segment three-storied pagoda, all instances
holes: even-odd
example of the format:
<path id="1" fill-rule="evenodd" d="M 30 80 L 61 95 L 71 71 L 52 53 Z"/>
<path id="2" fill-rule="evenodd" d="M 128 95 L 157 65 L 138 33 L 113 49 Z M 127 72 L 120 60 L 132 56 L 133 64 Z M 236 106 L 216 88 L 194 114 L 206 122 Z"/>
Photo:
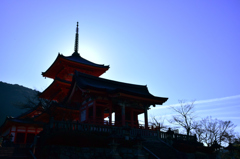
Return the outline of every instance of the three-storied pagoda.
<path id="1" fill-rule="evenodd" d="M 145 119 L 145 127 L 148 128 L 148 120 L 147 111 L 151 105 L 160 104 L 164 103 L 168 98 L 156 97 L 150 94 L 146 86 L 137 85 L 119 82 L 98 77 L 110 68 L 109 66 L 99 65 L 91 62 L 81 57 L 78 52 L 78 25 L 77 25 L 75 41 L 75 47 L 73 55 L 68 57 L 59 54 L 57 58 L 47 71 L 42 74 L 45 77 L 55 78 L 54 82 L 44 91 L 40 97 L 51 100 L 55 100 L 70 109 L 74 108 L 79 110 L 79 117 L 75 119 L 80 122 L 84 122 L 98 124 L 106 124 L 104 118 L 109 117 L 109 125 L 123 126 L 127 123 L 132 127 L 138 127 L 138 115 L 144 113 Z M 112 124 L 112 113 L 115 112 L 115 122 Z"/>
<path id="2" fill-rule="evenodd" d="M 39 106 L 33 110 L 17 118 L 18 125 L 17 127 L 21 126 L 23 132 L 25 126 L 25 139 L 18 140 L 17 138 L 19 131 L 14 131 L 13 140 L 14 142 L 19 141 L 26 143 L 26 141 L 28 127 L 35 128 L 34 134 L 38 133 L 39 128 L 41 128 L 43 123 L 48 123 L 53 116 L 54 120 L 65 121 L 76 121 L 83 123 L 102 124 L 112 126 L 123 126 L 127 125 L 133 128 L 139 128 L 138 115 L 144 113 L 145 125 L 145 129 L 148 129 L 148 116 L 147 112 L 150 106 L 154 106 L 157 104 L 163 104 L 168 98 L 156 97 L 149 93 L 147 86 L 124 83 L 99 77 L 109 69 L 109 66 L 101 65 L 92 62 L 82 58 L 78 52 L 78 23 L 77 25 L 74 52 L 71 56 L 64 56 L 59 53 L 53 64 L 46 71 L 42 73 L 43 76 L 54 79 L 51 85 L 41 93 L 40 97 L 52 102 L 47 111 L 36 111 L 41 107 Z M 8 119 L 6 119 L 5 123 L 2 125 L 1 130 L 3 134 L 13 134 L 12 127 L 16 127 L 17 124 L 6 124 Z M 32 120 L 27 126 L 22 123 L 28 119 Z M 115 119 L 113 122 L 112 113 L 115 113 Z M 9 127 L 11 131 L 7 131 Z"/>

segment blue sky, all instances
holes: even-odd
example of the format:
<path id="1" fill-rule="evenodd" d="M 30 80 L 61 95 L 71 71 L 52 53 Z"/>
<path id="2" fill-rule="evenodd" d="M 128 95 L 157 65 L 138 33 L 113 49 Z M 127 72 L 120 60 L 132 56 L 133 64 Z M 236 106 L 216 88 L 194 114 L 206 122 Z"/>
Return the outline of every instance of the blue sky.
<path id="1" fill-rule="evenodd" d="M 240 62 L 240 1 L 236 0 L 227 1 L 223 0 L 201 1 L 180 1 L 176 0 L 168 1 L 153 0 L 147 1 L 140 0 L 136 1 L 110 1 L 105 0 L 99 1 L 86 1 L 82 0 L 72 1 L 54 1 L 0 0 L 0 16 L 1 20 L 0 31 L 0 52 L 1 56 L 0 71 L 0 80 L 4 82 L 21 85 L 43 91 L 53 80 L 44 78 L 40 75 L 53 63 L 59 52 L 66 56 L 71 55 L 74 49 L 74 41 L 76 22 L 79 21 L 79 48 L 81 56 L 96 63 L 110 65 L 110 69 L 101 77 L 120 81 L 148 86 L 150 92 L 154 95 L 170 98 L 165 104 L 152 109 L 148 114 L 161 115 L 171 115 L 167 106 L 177 104 L 179 99 L 196 100 L 196 111 L 199 118 L 210 115 L 214 118 L 225 120 L 231 120 L 240 127 L 240 121 L 238 113 L 240 109 L 240 78 L 239 74 Z"/>

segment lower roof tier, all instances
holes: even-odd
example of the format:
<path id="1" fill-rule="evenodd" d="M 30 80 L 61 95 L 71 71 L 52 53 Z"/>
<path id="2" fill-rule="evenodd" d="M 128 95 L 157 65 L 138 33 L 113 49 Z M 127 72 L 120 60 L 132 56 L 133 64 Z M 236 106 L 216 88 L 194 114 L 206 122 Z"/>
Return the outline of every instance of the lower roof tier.
<path id="1" fill-rule="evenodd" d="M 67 100 L 69 101 L 71 97 L 75 90 L 75 86 L 76 86 L 83 92 L 102 94 L 111 98 L 126 99 L 131 99 L 133 100 L 147 103 L 151 105 L 160 104 L 162 104 L 167 101 L 168 98 L 153 96 L 153 95 L 149 93 L 147 86 L 142 85 L 138 85 L 120 82 L 106 79 L 98 77 L 93 76 L 76 71 L 75 72 L 73 78 L 71 89 L 68 94 Z"/>
<path id="2" fill-rule="evenodd" d="M 56 78 L 49 87 L 42 92 L 39 97 L 45 99 L 52 101 L 52 100 L 55 101 L 59 102 L 63 101 L 66 96 L 67 95 L 71 85 L 71 82 L 59 79 L 60 78 Z"/>

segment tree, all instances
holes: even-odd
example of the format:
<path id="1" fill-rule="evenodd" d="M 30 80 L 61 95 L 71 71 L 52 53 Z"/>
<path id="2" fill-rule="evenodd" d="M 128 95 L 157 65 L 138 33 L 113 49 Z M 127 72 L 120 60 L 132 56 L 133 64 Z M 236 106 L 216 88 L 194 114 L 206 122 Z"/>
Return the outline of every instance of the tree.
<path id="1" fill-rule="evenodd" d="M 217 141 L 219 145 L 221 145 L 229 143 L 233 141 L 235 137 L 235 135 L 234 128 L 237 126 L 230 121 L 224 121 L 217 119 L 212 119 L 212 117 L 208 117 L 204 118 L 198 122 L 199 124 L 194 128 L 193 132 L 196 133 L 197 137 L 199 142 L 202 142 L 209 146 L 211 146 L 215 140 L 216 141 Z"/>
<path id="2" fill-rule="evenodd" d="M 169 120 L 169 122 L 176 125 L 180 125 L 183 129 L 184 128 L 187 133 L 188 137 L 190 135 L 192 128 L 193 130 L 196 126 L 194 120 L 196 117 L 194 111 L 194 101 L 187 103 L 183 100 L 179 100 L 179 102 L 180 106 L 171 106 L 170 108 L 177 114 L 172 116 L 172 119 Z"/>
<path id="3" fill-rule="evenodd" d="M 196 134 L 198 141 L 198 142 L 202 142 L 200 143 L 204 142 L 204 138 L 205 140 L 204 135 L 206 131 L 203 127 L 204 126 L 196 122 L 195 123 L 195 127 L 194 125 L 193 133 Z"/>
<path id="4" fill-rule="evenodd" d="M 34 94 L 30 96 L 31 95 L 26 95 L 24 96 L 25 100 L 25 102 L 18 102 L 14 104 L 17 107 L 21 109 L 31 109 L 36 107 L 36 105 L 37 107 L 39 103 L 41 103 L 41 107 L 42 105 L 43 109 L 47 109 L 50 105 L 51 103 L 52 102 L 46 99 L 40 98 L 39 97 L 41 93 L 42 92 L 40 92 L 36 90 L 35 89 L 35 93 Z"/>
<path id="5" fill-rule="evenodd" d="M 209 146 L 211 146 L 213 143 L 215 139 L 217 142 L 218 130 L 219 132 L 218 127 L 218 122 L 220 122 L 216 119 L 212 119 L 212 117 L 207 117 L 203 119 L 200 122 L 200 123 L 205 131 L 203 135 L 203 139 L 204 143 L 208 145 Z"/>
<path id="6" fill-rule="evenodd" d="M 151 123 L 149 124 L 155 127 L 158 127 L 160 131 L 165 130 L 167 129 L 167 125 L 164 124 L 164 121 L 165 119 L 161 117 L 151 116 L 150 121 L 149 123 Z"/>
<path id="7" fill-rule="evenodd" d="M 235 134 L 234 130 L 236 126 L 232 121 L 225 121 L 219 120 L 219 126 L 218 124 L 219 129 L 218 136 L 219 134 L 219 138 L 218 138 L 220 146 L 221 145 L 223 141 L 225 143 L 229 143 L 233 142 L 236 132 Z"/>

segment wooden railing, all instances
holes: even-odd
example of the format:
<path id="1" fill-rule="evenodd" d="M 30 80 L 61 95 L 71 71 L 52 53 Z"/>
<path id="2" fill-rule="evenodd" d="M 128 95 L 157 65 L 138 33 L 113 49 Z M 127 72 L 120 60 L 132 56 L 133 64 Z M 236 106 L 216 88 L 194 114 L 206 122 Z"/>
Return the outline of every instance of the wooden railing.
<path id="1" fill-rule="evenodd" d="M 95 132 L 103 132 L 112 133 L 113 131 L 119 134 L 122 134 L 123 132 L 123 131 L 122 127 L 116 127 L 108 125 L 100 125 L 96 124 L 82 123 L 75 122 L 61 121 L 53 121 L 55 122 L 50 122 L 50 123 L 46 128 L 54 129 L 56 130 L 63 129 L 71 131 L 78 131 Z"/>
<path id="2" fill-rule="evenodd" d="M 179 134 L 173 134 L 171 135 L 165 132 L 158 131 L 160 130 L 158 129 L 153 129 L 155 128 L 148 129 L 132 128 L 128 130 L 125 128 L 129 128 L 127 127 L 119 127 L 107 125 L 101 125 L 85 123 L 74 122 L 62 121 L 55 121 L 52 119 L 48 125 L 47 124 L 45 130 L 50 130 L 55 129 L 53 130 L 58 130 L 62 129 L 70 131 L 76 131 L 95 132 L 101 132 L 110 133 L 114 132 L 116 134 L 122 135 L 127 133 L 128 134 L 133 137 L 137 135 L 141 135 L 143 137 L 156 137 L 162 139 L 185 140 L 183 141 L 196 141 L 196 137 L 194 136 L 190 136 Z"/>
<path id="3" fill-rule="evenodd" d="M 148 129 L 142 129 L 132 128 L 130 131 L 130 135 L 133 136 L 140 135 L 144 137 L 149 137 L 153 136 L 157 137 L 158 136 L 158 132 L 156 130 Z"/>
<path id="4" fill-rule="evenodd" d="M 120 126 L 122 125 L 122 121 L 112 121 L 110 124 L 109 120 L 101 120 L 95 119 L 97 120 L 89 119 L 88 120 L 86 123 L 90 124 L 99 125 L 107 125 L 116 126 Z M 140 126 L 137 121 L 131 122 L 130 120 L 126 120 L 125 123 L 126 125 L 136 128 Z M 149 127 L 150 129 L 150 126 Z"/>

